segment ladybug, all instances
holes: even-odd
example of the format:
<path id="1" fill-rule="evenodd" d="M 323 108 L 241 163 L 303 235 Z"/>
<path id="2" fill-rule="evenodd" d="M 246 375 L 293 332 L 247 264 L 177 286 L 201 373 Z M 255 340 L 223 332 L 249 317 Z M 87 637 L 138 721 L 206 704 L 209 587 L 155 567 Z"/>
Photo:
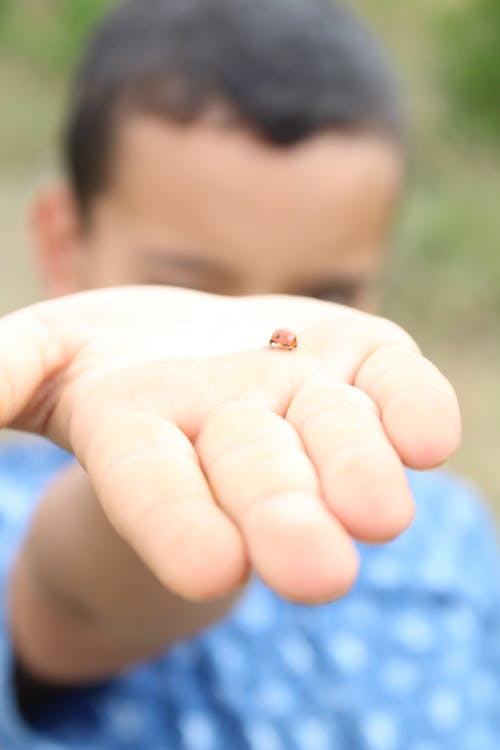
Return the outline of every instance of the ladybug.
<path id="1" fill-rule="evenodd" d="M 298 347 L 296 335 L 292 330 L 285 328 L 280 328 L 275 331 L 270 340 L 269 345 L 272 349 L 276 347 L 291 350 Z"/>

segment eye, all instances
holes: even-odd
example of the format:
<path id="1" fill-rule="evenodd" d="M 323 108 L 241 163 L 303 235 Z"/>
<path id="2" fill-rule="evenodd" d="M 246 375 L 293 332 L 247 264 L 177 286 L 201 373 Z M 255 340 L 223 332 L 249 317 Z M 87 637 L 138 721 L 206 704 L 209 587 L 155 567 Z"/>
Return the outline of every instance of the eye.
<path id="1" fill-rule="evenodd" d="M 196 282 L 173 277 L 166 278 L 162 276 L 162 277 L 149 276 L 142 279 L 142 281 L 135 283 L 141 283 L 146 285 L 161 286 L 172 286 L 190 290 L 217 294 L 218 292 L 214 289 L 213 285 L 201 283 L 196 283 Z"/>
<path id="2" fill-rule="evenodd" d="M 358 284 L 337 284 L 315 290 L 308 295 L 314 298 L 347 306 L 355 306 L 356 302 L 359 298 L 362 287 Z"/>

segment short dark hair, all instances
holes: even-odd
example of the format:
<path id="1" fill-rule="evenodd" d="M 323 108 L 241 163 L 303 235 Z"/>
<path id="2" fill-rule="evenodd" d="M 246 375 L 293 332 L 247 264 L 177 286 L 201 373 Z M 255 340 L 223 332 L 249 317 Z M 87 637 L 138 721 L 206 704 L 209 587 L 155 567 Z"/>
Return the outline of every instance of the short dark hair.
<path id="1" fill-rule="evenodd" d="M 398 141 L 404 139 L 404 122 L 398 88 L 386 54 L 372 32 L 349 11 L 330 0 L 126 0 L 117 4 L 94 32 L 75 81 L 64 139 L 66 165 L 82 210 L 105 184 L 109 169 L 110 149 L 121 117 L 132 112 L 149 114 L 179 122 L 195 122 L 215 101 L 222 101 L 241 122 L 267 141 L 286 148 L 324 129 L 379 131 Z"/>

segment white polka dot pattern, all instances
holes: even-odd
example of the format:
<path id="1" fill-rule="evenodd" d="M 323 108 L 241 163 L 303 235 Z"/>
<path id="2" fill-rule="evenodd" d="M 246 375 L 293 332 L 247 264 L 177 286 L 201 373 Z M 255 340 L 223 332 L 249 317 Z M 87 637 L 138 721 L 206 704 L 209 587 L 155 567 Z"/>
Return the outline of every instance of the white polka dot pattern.
<path id="1" fill-rule="evenodd" d="M 436 688 L 431 693 L 428 699 L 427 708 L 432 723 L 439 729 L 443 731 L 448 731 L 456 727 L 460 720 L 462 711 L 460 701 L 455 692 L 447 688 Z"/>
<path id="2" fill-rule="evenodd" d="M 298 634 L 294 635 L 289 635 L 279 640 L 278 648 L 282 655 L 285 662 L 292 671 L 299 674 L 308 672 L 313 668 L 314 660 L 314 653 L 311 647 L 303 637 Z"/>
<path id="3" fill-rule="evenodd" d="M 368 660 L 368 651 L 362 640 L 351 633 L 343 631 L 333 635 L 328 645 L 329 652 L 337 665 L 346 673 L 355 673 L 361 671 L 366 667 Z"/>
<path id="4" fill-rule="evenodd" d="M 199 636 L 175 646 L 161 656 L 129 670 L 103 686 L 69 694 L 68 701 L 46 711 L 35 739 L 14 714 L 10 670 L 11 646 L 8 635 L 5 590 L 9 567 L 45 481 L 70 460 L 65 453 L 44 449 L 36 455 L 0 448 L 0 586 L 0 729 L 0 750 L 500 750 L 500 556 L 487 513 L 468 487 L 447 474 L 407 472 L 418 509 L 416 522 L 403 536 L 388 545 L 360 545 L 361 575 L 352 592 L 341 600 L 314 607 L 298 606 L 279 598 L 256 577 L 229 617 Z"/>
<path id="5" fill-rule="evenodd" d="M 179 721 L 180 730 L 186 747 L 190 750 L 215 750 L 216 735 L 213 721 L 206 712 L 191 712 L 182 716 Z"/>
<path id="6" fill-rule="evenodd" d="M 331 743 L 327 725 L 316 718 L 311 717 L 302 719 L 295 727 L 293 734 L 297 745 L 300 750 L 331 750 Z"/>
<path id="7" fill-rule="evenodd" d="M 252 750 L 285 750 L 285 747 L 276 729 L 270 725 L 259 721 L 257 721 L 246 728 L 246 736 Z"/>
<path id="8" fill-rule="evenodd" d="M 374 711 L 368 713 L 364 716 L 362 721 L 363 733 L 366 739 L 367 744 L 370 750 L 396 750 L 399 744 L 399 733 L 397 723 L 395 717 L 382 711 Z"/>
<path id="9" fill-rule="evenodd" d="M 426 614 L 413 612 L 403 612 L 397 619 L 394 625 L 394 631 L 397 639 L 405 646 L 413 651 L 420 653 L 424 653 L 430 651 L 433 645 L 434 639 L 432 625 Z"/>

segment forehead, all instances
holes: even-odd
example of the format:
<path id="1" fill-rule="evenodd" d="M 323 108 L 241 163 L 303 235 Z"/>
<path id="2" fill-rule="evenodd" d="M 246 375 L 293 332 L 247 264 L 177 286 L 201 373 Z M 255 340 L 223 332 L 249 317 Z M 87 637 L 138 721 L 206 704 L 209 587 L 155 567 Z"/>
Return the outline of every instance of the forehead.
<path id="1" fill-rule="evenodd" d="M 401 181 L 402 159 L 397 147 L 387 140 L 368 135 L 324 133 L 291 148 L 280 148 L 266 143 L 240 128 L 231 130 L 209 124 L 180 125 L 136 115 L 128 119 L 121 129 L 112 159 L 113 173 L 103 200 L 131 224 L 131 231 L 143 231 L 160 236 L 168 228 L 169 236 L 180 245 L 204 247 L 216 254 L 238 253 L 244 263 L 254 264 L 258 255 L 268 256 L 279 248 L 286 248 L 288 261 L 293 265 L 295 257 L 308 258 L 312 272 L 325 266 L 325 259 L 334 256 L 337 262 L 344 252 L 355 264 L 352 248 L 373 248 L 373 243 L 385 231 Z"/>

